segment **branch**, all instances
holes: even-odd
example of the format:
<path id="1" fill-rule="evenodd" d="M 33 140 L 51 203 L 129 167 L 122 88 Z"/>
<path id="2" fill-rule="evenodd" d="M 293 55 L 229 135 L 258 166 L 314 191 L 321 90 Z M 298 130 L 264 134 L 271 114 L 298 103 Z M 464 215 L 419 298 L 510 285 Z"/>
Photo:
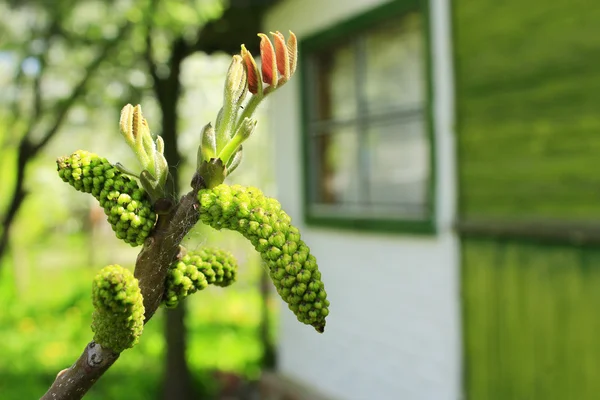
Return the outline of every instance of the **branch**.
<path id="1" fill-rule="evenodd" d="M 42 114 L 42 95 L 41 84 L 43 75 L 47 65 L 47 53 L 44 53 L 40 58 L 39 56 L 40 70 L 36 76 L 33 83 L 34 95 L 34 104 L 30 118 L 32 120 L 39 120 Z"/>
<path id="2" fill-rule="evenodd" d="M 160 305 L 164 290 L 164 283 L 169 267 L 178 256 L 180 242 L 197 222 L 199 217 L 197 196 L 198 187 L 185 195 L 171 212 L 165 215 L 160 215 L 156 226 L 152 234 L 147 240 L 137 258 L 134 275 L 138 279 L 141 292 L 144 298 L 145 316 L 145 324 L 150 320 Z M 75 364 L 58 375 L 51 387 L 41 400 L 64 400 L 81 399 L 97 380 L 106 372 L 119 356 L 108 349 L 104 349 L 93 341 L 88 344 Z"/>
<path id="3" fill-rule="evenodd" d="M 198 221 L 199 217 L 198 207 L 197 190 L 192 190 L 181 199 L 177 207 L 168 215 L 159 217 L 159 221 L 153 233 L 138 256 L 134 273 L 135 277 L 139 280 L 139 284 L 144 300 L 146 322 L 151 318 L 160 305 L 164 289 L 164 283 L 169 267 L 177 257 L 179 253 L 179 246 L 184 237 Z"/>
<path id="4" fill-rule="evenodd" d="M 92 386 L 114 363 L 120 355 L 102 347 L 98 344 L 92 341 L 86 347 L 82 354 L 73 366 L 60 372 L 49 391 L 40 400 L 55 400 L 59 399 L 68 400 L 76 400 L 81 399 Z"/>
<path id="5" fill-rule="evenodd" d="M 10 132 L 14 130 L 14 127 L 21 117 L 21 109 L 19 101 L 20 97 L 16 90 L 14 92 L 10 114 L 11 116 L 10 121 L 7 125 L 8 127 L 7 131 Z M 14 66 L 16 70 L 14 74 L 13 83 L 14 87 L 22 87 L 23 85 L 24 72 L 22 67 L 23 61 L 26 57 L 24 55 L 21 60 Z M 6 139 L 10 138 L 9 134 Z"/>
<path id="6" fill-rule="evenodd" d="M 18 149 L 17 168 L 15 184 L 15 188 L 13 192 L 5 215 L 1 218 L 3 228 L 0 234 L 0 258 L 1 260 L 9 244 L 9 235 L 12 224 L 16 216 L 18 211 L 26 197 L 27 193 L 23 183 L 25 178 L 26 160 L 28 161 L 31 148 L 28 142 L 21 142 Z"/>
<path id="7" fill-rule="evenodd" d="M 45 50 L 38 58 L 38 61 L 40 65 L 40 69 L 34 80 L 33 85 L 34 95 L 32 111 L 30 118 L 30 120 L 38 122 L 42 115 L 43 109 L 41 83 L 44 76 L 44 72 L 46 71 L 51 44 L 55 36 L 59 34 L 59 23 L 55 17 L 50 24 L 46 33 L 44 36 L 46 37 Z"/>
<path id="8" fill-rule="evenodd" d="M 27 119 L 28 123 L 23 136 L 21 139 L 21 144 L 30 144 L 30 137 L 43 115 L 42 93 L 41 84 L 44 77 L 47 66 L 48 49 L 46 52 L 37 58 L 40 65 L 40 69 L 32 84 L 33 96 L 33 104 L 31 108 L 31 115 Z M 35 156 L 36 152 L 33 148 L 32 150 L 31 157 Z M 48 39 L 48 43 L 46 47 L 49 48 L 50 39 Z"/>

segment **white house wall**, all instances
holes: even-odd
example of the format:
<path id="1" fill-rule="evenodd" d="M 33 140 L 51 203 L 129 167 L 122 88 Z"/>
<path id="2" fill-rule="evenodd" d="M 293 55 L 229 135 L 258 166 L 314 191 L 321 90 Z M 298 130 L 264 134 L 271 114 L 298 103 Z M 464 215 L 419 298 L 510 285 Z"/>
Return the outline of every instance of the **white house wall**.
<path id="1" fill-rule="evenodd" d="M 454 151 L 452 135 L 453 98 L 448 0 L 432 0 L 431 7 L 435 125 L 437 148 L 437 184 L 438 234 L 433 236 L 389 235 L 307 227 L 302 224 L 302 179 L 299 81 L 298 76 L 273 96 L 270 103 L 269 127 L 275 134 L 278 197 L 303 233 L 303 239 L 308 243 L 318 260 L 331 304 L 326 331 L 321 336 L 311 328 L 300 324 L 286 307 L 282 306 L 279 340 L 279 365 L 281 373 L 299 382 L 309 385 L 334 399 L 349 400 L 425 399 L 432 400 L 459 399 L 461 395 L 461 351 L 458 240 L 450 230 L 455 208 L 455 180 Z M 264 31 L 292 30 L 301 38 L 383 3 L 377 0 L 284 0 L 270 10 L 266 17 Z"/>

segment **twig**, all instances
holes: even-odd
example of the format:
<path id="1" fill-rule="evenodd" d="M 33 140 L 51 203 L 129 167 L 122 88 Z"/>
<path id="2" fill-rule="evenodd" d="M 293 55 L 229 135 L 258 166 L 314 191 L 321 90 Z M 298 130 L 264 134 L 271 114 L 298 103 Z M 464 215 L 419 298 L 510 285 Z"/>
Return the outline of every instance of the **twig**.
<path id="1" fill-rule="evenodd" d="M 98 344 L 92 341 L 86 347 L 82 354 L 73 366 L 63 371 L 59 372 L 55 381 L 50 389 L 41 399 L 48 400 L 53 399 L 74 400 L 81 399 L 92 386 L 103 374 L 118 358 L 120 354 L 111 351 L 103 348 Z"/>

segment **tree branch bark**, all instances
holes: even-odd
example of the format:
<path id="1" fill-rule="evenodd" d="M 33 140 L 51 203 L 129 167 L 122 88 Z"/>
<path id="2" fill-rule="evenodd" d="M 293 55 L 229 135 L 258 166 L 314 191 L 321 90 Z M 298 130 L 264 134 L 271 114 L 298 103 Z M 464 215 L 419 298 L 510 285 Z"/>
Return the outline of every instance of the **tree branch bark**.
<path id="1" fill-rule="evenodd" d="M 18 211 L 26 197 L 27 193 L 24 188 L 25 171 L 27 163 L 31 156 L 30 157 L 31 146 L 28 141 L 21 141 L 18 148 L 17 173 L 13 194 L 6 213 L 2 219 L 2 223 L 3 229 L 0 233 L 0 260 L 8 247 L 10 230 Z"/>
<path id="2" fill-rule="evenodd" d="M 98 344 L 92 341 L 86 347 L 82 354 L 73 366 L 60 372 L 51 388 L 41 399 L 48 400 L 54 400 L 58 399 L 69 400 L 74 400 L 81 399 L 85 394 L 93 385 L 114 363 L 120 355 L 102 347 Z"/>

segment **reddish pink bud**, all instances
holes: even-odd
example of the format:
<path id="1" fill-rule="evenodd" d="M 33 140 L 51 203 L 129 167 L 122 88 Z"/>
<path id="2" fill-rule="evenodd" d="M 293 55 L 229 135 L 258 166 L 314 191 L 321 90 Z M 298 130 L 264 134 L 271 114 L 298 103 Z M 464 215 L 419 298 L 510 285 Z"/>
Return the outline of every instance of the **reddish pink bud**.
<path id="1" fill-rule="evenodd" d="M 290 78 L 290 69 L 288 51 L 286 46 L 285 37 L 278 31 L 274 33 L 272 31 L 270 35 L 273 35 L 273 40 L 275 49 L 277 69 L 282 77 L 282 83 L 286 81 Z"/>
<path id="2" fill-rule="evenodd" d="M 241 49 L 241 55 L 245 65 L 247 74 L 248 86 L 248 90 L 253 94 L 262 93 L 262 83 L 260 80 L 260 74 L 258 68 L 254 59 L 250 52 L 242 44 Z"/>
<path id="3" fill-rule="evenodd" d="M 277 72 L 276 57 L 274 49 L 268 37 L 264 34 L 261 33 L 257 35 L 261 38 L 260 47 L 261 56 L 262 64 L 262 80 L 274 88 L 277 86 Z"/>
<path id="4" fill-rule="evenodd" d="M 296 69 L 298 52 L 297 47 L 297 39 L 295 35 L 292 31 L 289 31 L 290 35 L 287 42 L 287 47 L 289 63 L 290 76 L 294 74 Z"/>

